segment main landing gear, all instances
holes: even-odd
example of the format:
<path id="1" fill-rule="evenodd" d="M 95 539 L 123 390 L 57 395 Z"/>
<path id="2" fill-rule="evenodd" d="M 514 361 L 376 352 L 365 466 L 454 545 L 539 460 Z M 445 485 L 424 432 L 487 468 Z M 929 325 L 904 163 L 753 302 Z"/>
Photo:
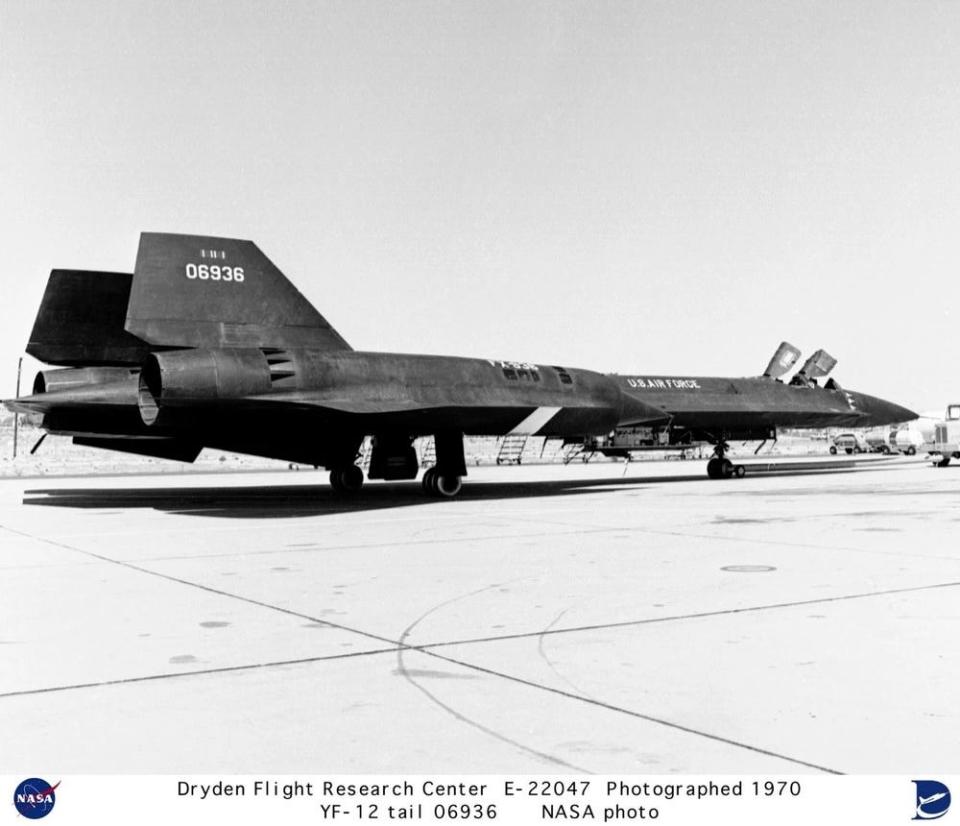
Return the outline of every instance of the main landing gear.
<path id="1" fill-rule="evenodd" d="M 339 494 L 353 494 L 359 492 L 363 484 L 364 479 L 362 469 L 354 465 L 351 465 L 334 469 L 330 471 L 330 483 L 334 491 Z"/>
<path id="2" fill-rule="evenodd" d="M 425 471 L 422 482 L 423 489 L 427 494 L 442 498 L 452 498 L 458 495 L 462 488 L 462 479 L 466 474 L 462 432 L 437 432 L 434 437 L 436 453 L 436 465 Z"/>
<path id="3" fill-rule="evenodd" d="M 439 432 L 435 434 L 436 465 L 425 471 L 422 484 L 425 492 L 439 498 L 452 498 L 458 495 L 462 488 L 462 479 L 466 474 L 462 432 Z M 415 480 L 419 470 L 416 454 L 412 445 L 413 437 L 400 433 L 388 433 L 375 436 L 372 445 L 370 464 L 367 475 L 369 479 L 402 480 Z M 341 495 L 357 494 L 363 486 L 364 474 L 361 468 L 352 463 L 358 454 L 345 452 L 335 457 L 336 464 L 331 468 L 329 477 L 334 493 Z"/>
<path id="4" fill-rule="evenodd" d="M 422 481 L 423 490 L 428 494 L 442 498 L 453 498 L 462 490 L 462 478 L 457 475 L 444 473 L 432 466 L 425 471 Z"/>
<path id="5" fill-rule="evenodd" d="M 741 478 L 745 475 L 745 467 L 734 463 L 725 456 L 726 452 L 729 448 L 728 444 L 723 441 L 719 441 L 714 450 L 714 457 L 709 460 L 707 464 L 707 474 L 710 479 Z"/>

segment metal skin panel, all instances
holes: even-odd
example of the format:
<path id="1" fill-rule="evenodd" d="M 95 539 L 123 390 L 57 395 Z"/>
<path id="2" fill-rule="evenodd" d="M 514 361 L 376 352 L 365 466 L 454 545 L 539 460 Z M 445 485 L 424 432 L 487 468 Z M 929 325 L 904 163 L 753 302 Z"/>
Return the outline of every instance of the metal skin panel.
<path id="1" fill-rule="evenodd" d="M 506 379 L 499 362 L 458 358 L 354 352 L 334 353 L 304 350 L 285 353 L 292 371 L 265 393 L 228 398 L 210 398 L 205 406 L 184 408 L 188 415 L 148 428 L 138 416 L 136 376 L 121 382 L 83 386 L 21 399 L 21 409 L 49 411 L 45 423 L 53 432 L 122 435 L 164 434 L 226 449 L 316 464 L 343 459 L 363 435 L 386 432 L 413 436 L 453 430 L 472 435 L 504 435 L 544 408 L 559 408 L 538 431 L 539 435 L 574 437 L 606 433 L 618 424 L 664 420 L 662 410 L 673 416 L 672 425 L 716 433 L 789 426 L 868 426 L 912 418 L 909 410 L 863 394 L 815 387 L 797 387 L 761 379 L 725 379 L 702 377 L 610 377 L 584 370 L 566 370 L 572 384 L 562 384 L 554 367 L 539 367 L 540 382 Z M 203 365 L 227 358 L 193 350 L 188 357 Z M 246 351 L 254 364 L 260 351 Z"/>
<path id="2" fill-rule="evenodd" d="M 661 407 L 671 414 L 673 426 L 710 430 L 734 430 L 748 428 L 779 427 L 870 427 L 916 419 L 914 412 L 887 401 L 856 392 L 815 386 L 795 386 L 760 378 L 722 378 L 666 376 L 616 376 L 619 387 L 624 392 L 648 404 Z"/>
<path id="3" fill-rule="evenodd" d="M 94 410 L 101 410 L 115 407 L 125 409 L 136 406 L 139 376 L 138 372 L 131 372 L 122 379 L 68 386 L 4 402 L 10 409 L 25 413 L 45 413 L 55 410 L 81 409 Z"/>
<path id="4" fill-rule="evenodd" d="M 94 384 L 101 384 L 119 381 L 121 382 L 129 380 L 139 372 L 138 368 L 124 367 L 105 367 L 96 367 L 68 368 L 54 370 L 44 370 L 37 373 L 33 385 L 33 394 L 39 394 Z"/>
<path id="5" fill-rule="evenodd" d="M 537 431 L 540 435 L 583 435 L 608 431 L 621 419 L 625 406 L 632 415 L 649 414 L 649 408 L 627 400 L 610 380 L 600 374 L 579 370 L 565 371 L 573 383 L 562 384 L 557 371 L 549 367 L 538 368 L 539 381 L 507 379 L 499 362 L 449 357 L 353 352 L 328 353 L 310 350 L 285 350 L 289 374 L 261 392 L 229 395 L 217 390 L 210 351 L 158 354 L 152 363 L 181 365 L 164 373 L 162 382 L 150 388 L 160 409 L 191 406 L 191 427 L 221 429 L 224 418 L 248 431 L 253 422 L 282 418 L 285 411 L 320 428 L 358 429 L 365 433 L 395 431 L 413 436 L 433 434 L 439 429 L 454 430 L 474 435 L 499 435 L 509 432 L 540 408 L 558 408 Z M 227 359 L 222 350 L 217 358 L 222 362 L 245 361 L 255 370 L 260 352 L 236 351 L 236 358 Z M 175 426 L 175 420 L 152 416 L 146 419 Z M 167 387 L 168 374 L 174 383 Z"/>
<path id="6" fill-rule="evenodd" d="M 575 439 L 607 433 L 618 425 L 686 429 L 718 442 L 731 433 L 767 433 L 777 427 L 872 426 L 915 419 L 913 412 L 883 400 L 831 387 L 788 385 L 773 379 L 605 375 L 587 370 L 480 359 L 353 351 L 322 316 L 251 241 L 210 237 L 143 233 L 134 275 L 55 270 L 51 275 L 27 351 L 44 361 L 77 367 L 127 365 L 137 368 L 126 372 L 47 371 L 33 396 L 5 402 L 13 410 L 44 413 L 44 427 L 107 448 L 119 437 L 163 437 L 163 445 L 132 442 L 132 446 L 188 458 L 195 446 L 202 445 L 336 468 L 352 463 L 364 435 L 404 445 L 414 436 L 447 434 L 437 442 L 448 446 L 462 434 L 499 436 L 513 432 Z M 446 450 L 446 464 L 457 463 L 456 451 Z"/>
<path id="7" fill-rule="evenodd" d="M 143 371 L 143 380 L 154 394 L 165 403 L 183 404 L 251 396 L 269 392 L 271 388 L 269 369 L 263 353 L 257 349 L 196 349 L 152 354 L 146 361 Z"/>
<path id="8" fill-rule="evenodd" d="M 39 413 L 43 415 L 42 427 L 50 433 L 61 435 L 100 436 L 104 434 L 130 436 L 157 436 L 143 422 L 137 407 L 137 395 L 139 371 L 122 368 L 123 379 L 110 378 L 111 371 L 100 368 L 75 370 L 45 371 L 47 376 L 54 375 L 50 390 L 4 403 L 10 408 L 22 413 Z M 73 382 L 77 375 L 102 376 L 109 380 L 79 384 Z M 60 384 L 58 374 L 76 374 L 67 378 Z"/>
<path id="9" fill-rule="evenodd" d="M 500 361 L 453 357 L 364 352 L 325 353 L 312 350 L 286 351 L 293 366 L 294 375 L 277 383 L 272 398 L 311 404 L 330 405 L 348 412 L 386 412 L 442 406 L 528 408 L 547 406 L 619 408 L 621 394 L 602 374 L 584 370 L 567 371 L 573 381 L 571 385 L 562 385 L 556 370 L 546 366 L 534 366 L 538 381 L 507 378 Z"/>
<path id="10" fill-rule="evenodd" d="M 167 347 L 261 347 L 308 346 L 325 349 L 350 350 L 348 344 L 260 250 L 251 241 L 157 233 L 142 233 L 126 317 L 125 330 L 152 344 Z M 216 279 L 210 273 L 216 267 Z"/>
<path id="11" fill-rule="evenodd" d="M 133 275 L 125 273 L 67 270 L 56 269 L 51 272 L 27 346 L 26 352 L 43 363 L 74 366 L 101 365 L 138 365 L 150 350 L 149 344 L 123 329 Z"/>
<path id="12" fill-rule="evenodd" d="M 203 447 L 199 444 L 172 439 L 162 438 L 93 438 L 81 436 L 75 436 L 73 442 L 78 445 L 134 454 L 188 462 L 194 462 Z"/>

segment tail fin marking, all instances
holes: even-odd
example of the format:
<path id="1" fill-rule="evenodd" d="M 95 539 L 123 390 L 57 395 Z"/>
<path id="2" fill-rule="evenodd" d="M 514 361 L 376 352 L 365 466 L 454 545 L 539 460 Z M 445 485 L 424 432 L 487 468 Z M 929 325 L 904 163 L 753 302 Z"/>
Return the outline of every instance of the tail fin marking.
<path id="1" fill-rule="evenodd" d="M 125 330 L 159 347 L 307 347 L 332 350 L 350 350 L 348 344 L 252 241 L 158 233 L 142 233 L 126 317 Z"/>

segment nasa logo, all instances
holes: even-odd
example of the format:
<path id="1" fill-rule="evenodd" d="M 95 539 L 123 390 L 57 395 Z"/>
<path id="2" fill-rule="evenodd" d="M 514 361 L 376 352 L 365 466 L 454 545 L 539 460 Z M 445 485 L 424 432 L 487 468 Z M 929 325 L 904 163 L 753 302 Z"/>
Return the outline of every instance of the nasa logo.
<path id="1" fill-rule="evenodd" d="M 40 778 L 30 778 L 21 782 L 16 788 L 14 794 L 14 804 L 20 815 L 32 819 L 38 819 L 44 817 L 51 812 L 55 804 L 55 790 L 60 784 L 59 782 L 52 785 Z"/>
<path id="2" fill-rule="evenodd" d="M 937 781 L 929 780 L 913 780 L 916 787 L 916 813 L 913 820 L 927 820 L 939 818 L 946 814 L 950 806 L 950 792 L 947 786 Z"/>

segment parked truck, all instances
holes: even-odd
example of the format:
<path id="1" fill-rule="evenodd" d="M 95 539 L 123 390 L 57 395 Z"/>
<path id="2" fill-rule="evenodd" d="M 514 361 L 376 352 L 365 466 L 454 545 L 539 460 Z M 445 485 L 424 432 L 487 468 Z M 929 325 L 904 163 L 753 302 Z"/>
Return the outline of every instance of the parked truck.
<path id="1" fill-rule="evenodd" d="M 934 464 L 940 467 L 946 467 L 952 459 L 960 459 L 960 404 L 951 404 L 947 406 L 945 419 L 935 424 L 934 429 L 933 442 L 926 448 Z"/>

